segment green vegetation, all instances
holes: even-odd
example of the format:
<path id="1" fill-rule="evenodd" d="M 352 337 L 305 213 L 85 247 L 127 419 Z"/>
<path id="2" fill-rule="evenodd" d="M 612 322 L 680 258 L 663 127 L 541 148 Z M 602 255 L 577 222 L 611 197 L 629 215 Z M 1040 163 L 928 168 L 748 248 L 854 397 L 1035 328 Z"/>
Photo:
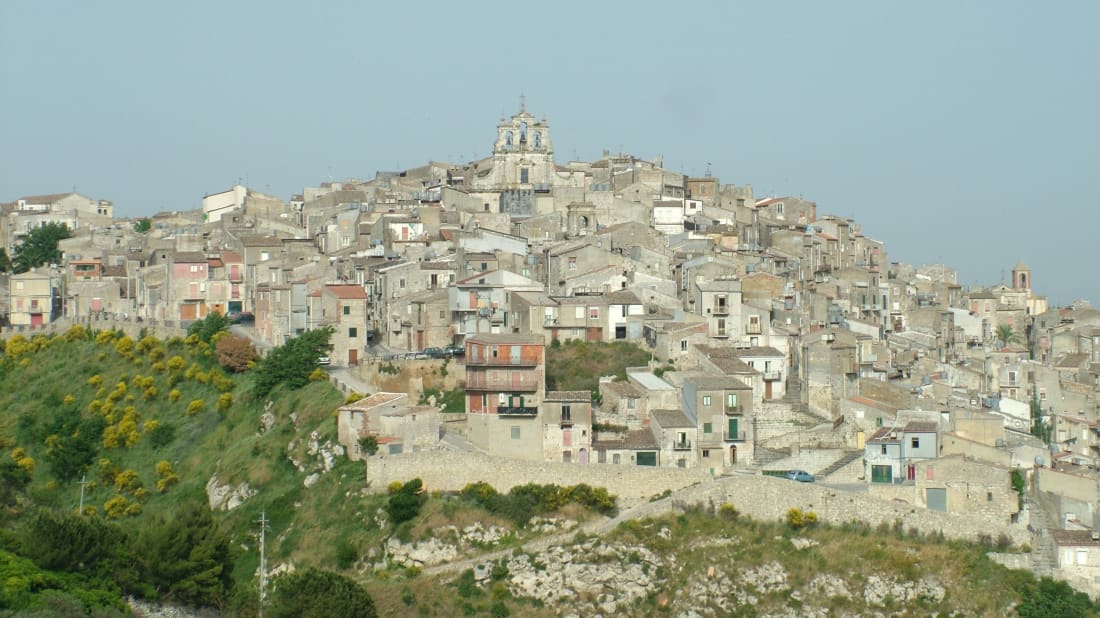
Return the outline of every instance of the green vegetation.
<path id="1" fill-rule="evenodd" d="M 303 617 L 334 618 L 373 618 L 378 615 L 372 598 L 360 585 L 348 578 L 333 572 L 309 569 L 276 578 L 274 582 L 274 591 L 268 614 L 275 618 L 299 618 Z"/>
<path id="2" fill-rule="evenodd" d="M 575 504 L 597 513 L 608 515 L 615 513 L 617 508 L 616 499 L 603 488 L 596 488 L 583 484 L 565 487 L 551 484 L 544 485 L 528 484 L 514 487 L 506 494 L 502 494 L 486 483 L 480 482 L 467 485 L 459 494 L 491 513 L 508 519 L 518 526 L 523 526 L 534 516 L 557 512 L 569 504 Z"/>
<path id="3" fill-rule="evenodd" d="M 16 273 L 22 273 L 39 266 L 46 264 L 61 264 L 61 254 L 58 248 L 59 241 L 71 237 L 71 232 L 64 223 L 48 223 L 43 226 L 32 228 L 21 242 L 15 246 L 12 261 L 12 265 Z"/>
<path id="4" fill-rule="evenodd" d="M 556 346 L 552 345 L 547 348 L 546 376 L 548 390 L 580 391 L 586 390 L 598 395 L 598 381 L 601 376 L 613 375 L 621 379 L 626 379 L 626 368 L 647 365 L 651 357 L 650 352 L 634 344 L 625 341 L 605 342 L 571 340 Z"/>
<path id="5" fill-rule="evenodd" d="M 1012 326 L 1007 324 L 1001 324 L 996 327 L 995 334 L 996 339 L 1001 342 L 1002 348 L 1021 341 L 1020 335 L 1016 332 L 1014 330 Z"/>
<path id="6" fill-rule="evenodd" d="M 422 480 L 418 479 L 413 479 L 403 484 L 398 484 L 390 487 L 389 496 L 386 506 L 386 511 L 392 523 L 398 525 L 413 519 L 418 515 L 422 506 L 427 499 L 423 492 Z"/>
<path id="7" fill-rule="evenodd" d="M 132 226 L 134 231 L 138 233 L 145 233 L 151 230 L 152 226 L 151 219 L 147 218 L 140 218 L 133 222 Z"/>
<path id="8" fill-rule="evenodd" d="M 334 329 L 330 327 L 308 331 L 271 350 L 259 364 L 256 371 L 255 391 L 258 396 L 267 396 L 276 386 L 283 385 L 296 390 L 306 385 L 311 379 L 311 374 L 320 368 L 318 360 L 321 356 L 327 355 L 329 341 Z"/>
<path id="9" fill-rule="evenodd" d="M 227 331 L 230 323 L 228 319 L 218 311 L 213 311 L 204 318 L 195 321 L 190 324 L 187 331 L 189 337 L 194 336 L 199 340 L 208 344 L 215 344 L 215 337 L 220 334 Z"/>
<path id="10" fill-rule="evenodd" d="M 430 397 L 435 397 L 436 406 L 442 406 L 442 413 L 465 413 L 465 391 L 460 389 L 445 391 L 432 388 L 425 388 L 418 402 L 421 405 L 429 405 Z"/>
<path id="11" fill-rule="evenodd" d="M 0 247 L 0 273 L 7 272 L 11 271 L 13 266 L 11 259 L 7 252 L 5 248 Z"/>

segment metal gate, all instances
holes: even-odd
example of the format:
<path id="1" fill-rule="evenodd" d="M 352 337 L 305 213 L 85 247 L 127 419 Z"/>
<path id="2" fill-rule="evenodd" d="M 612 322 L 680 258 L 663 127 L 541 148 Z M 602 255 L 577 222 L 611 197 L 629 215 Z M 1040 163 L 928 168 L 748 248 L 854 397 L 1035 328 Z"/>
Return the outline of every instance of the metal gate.
<path id="1" fill-rule="evenodd" d="M 926 498 L 927 508 L 930 510 L 945 512 L 947 511 L 946 504 L 946 488 L 928 488 L 926 491 Z"/>

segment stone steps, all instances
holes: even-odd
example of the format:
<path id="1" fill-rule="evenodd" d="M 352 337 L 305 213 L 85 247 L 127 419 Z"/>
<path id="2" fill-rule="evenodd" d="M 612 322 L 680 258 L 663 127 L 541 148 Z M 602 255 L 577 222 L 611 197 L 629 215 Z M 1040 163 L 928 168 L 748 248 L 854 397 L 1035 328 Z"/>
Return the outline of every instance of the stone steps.
<path id="1" fill-rule="evenodd" d="M 829 466 L 822 470 L 819 475 L 822 477 L 827 477 L 832 474 L 851 463 L 863 457 L 864 451 L 860 450 L 852 450 Z"/>

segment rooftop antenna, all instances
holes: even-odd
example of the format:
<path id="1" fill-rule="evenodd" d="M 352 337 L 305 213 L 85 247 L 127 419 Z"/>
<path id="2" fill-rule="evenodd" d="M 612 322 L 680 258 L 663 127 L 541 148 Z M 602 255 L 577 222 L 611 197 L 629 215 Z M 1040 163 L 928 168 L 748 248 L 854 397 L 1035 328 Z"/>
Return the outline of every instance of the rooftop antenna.
<path id="1" fill-rule="evenodd" d="M 520 95 L 520 112 L 523 113 L 525 112 L 525 96 L 522 92 Z"/>

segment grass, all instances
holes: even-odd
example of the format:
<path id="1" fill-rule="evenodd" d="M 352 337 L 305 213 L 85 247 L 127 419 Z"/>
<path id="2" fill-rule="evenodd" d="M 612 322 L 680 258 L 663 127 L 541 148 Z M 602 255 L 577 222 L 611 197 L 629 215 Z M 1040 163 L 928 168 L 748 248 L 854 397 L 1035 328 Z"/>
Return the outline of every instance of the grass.
<path id="1" fill-rule="evenodd" d="M 625 380 L 627 367 L 646 366 L 651 358 L 650 352 L 634 344 L 623 341 L 607 342 L 595 342 L 571 340 L 560 345 L 547 347 L 546 377 L 548 390 L 579 391 L 598 391 L 599 377 L 612 375 Z"/>

